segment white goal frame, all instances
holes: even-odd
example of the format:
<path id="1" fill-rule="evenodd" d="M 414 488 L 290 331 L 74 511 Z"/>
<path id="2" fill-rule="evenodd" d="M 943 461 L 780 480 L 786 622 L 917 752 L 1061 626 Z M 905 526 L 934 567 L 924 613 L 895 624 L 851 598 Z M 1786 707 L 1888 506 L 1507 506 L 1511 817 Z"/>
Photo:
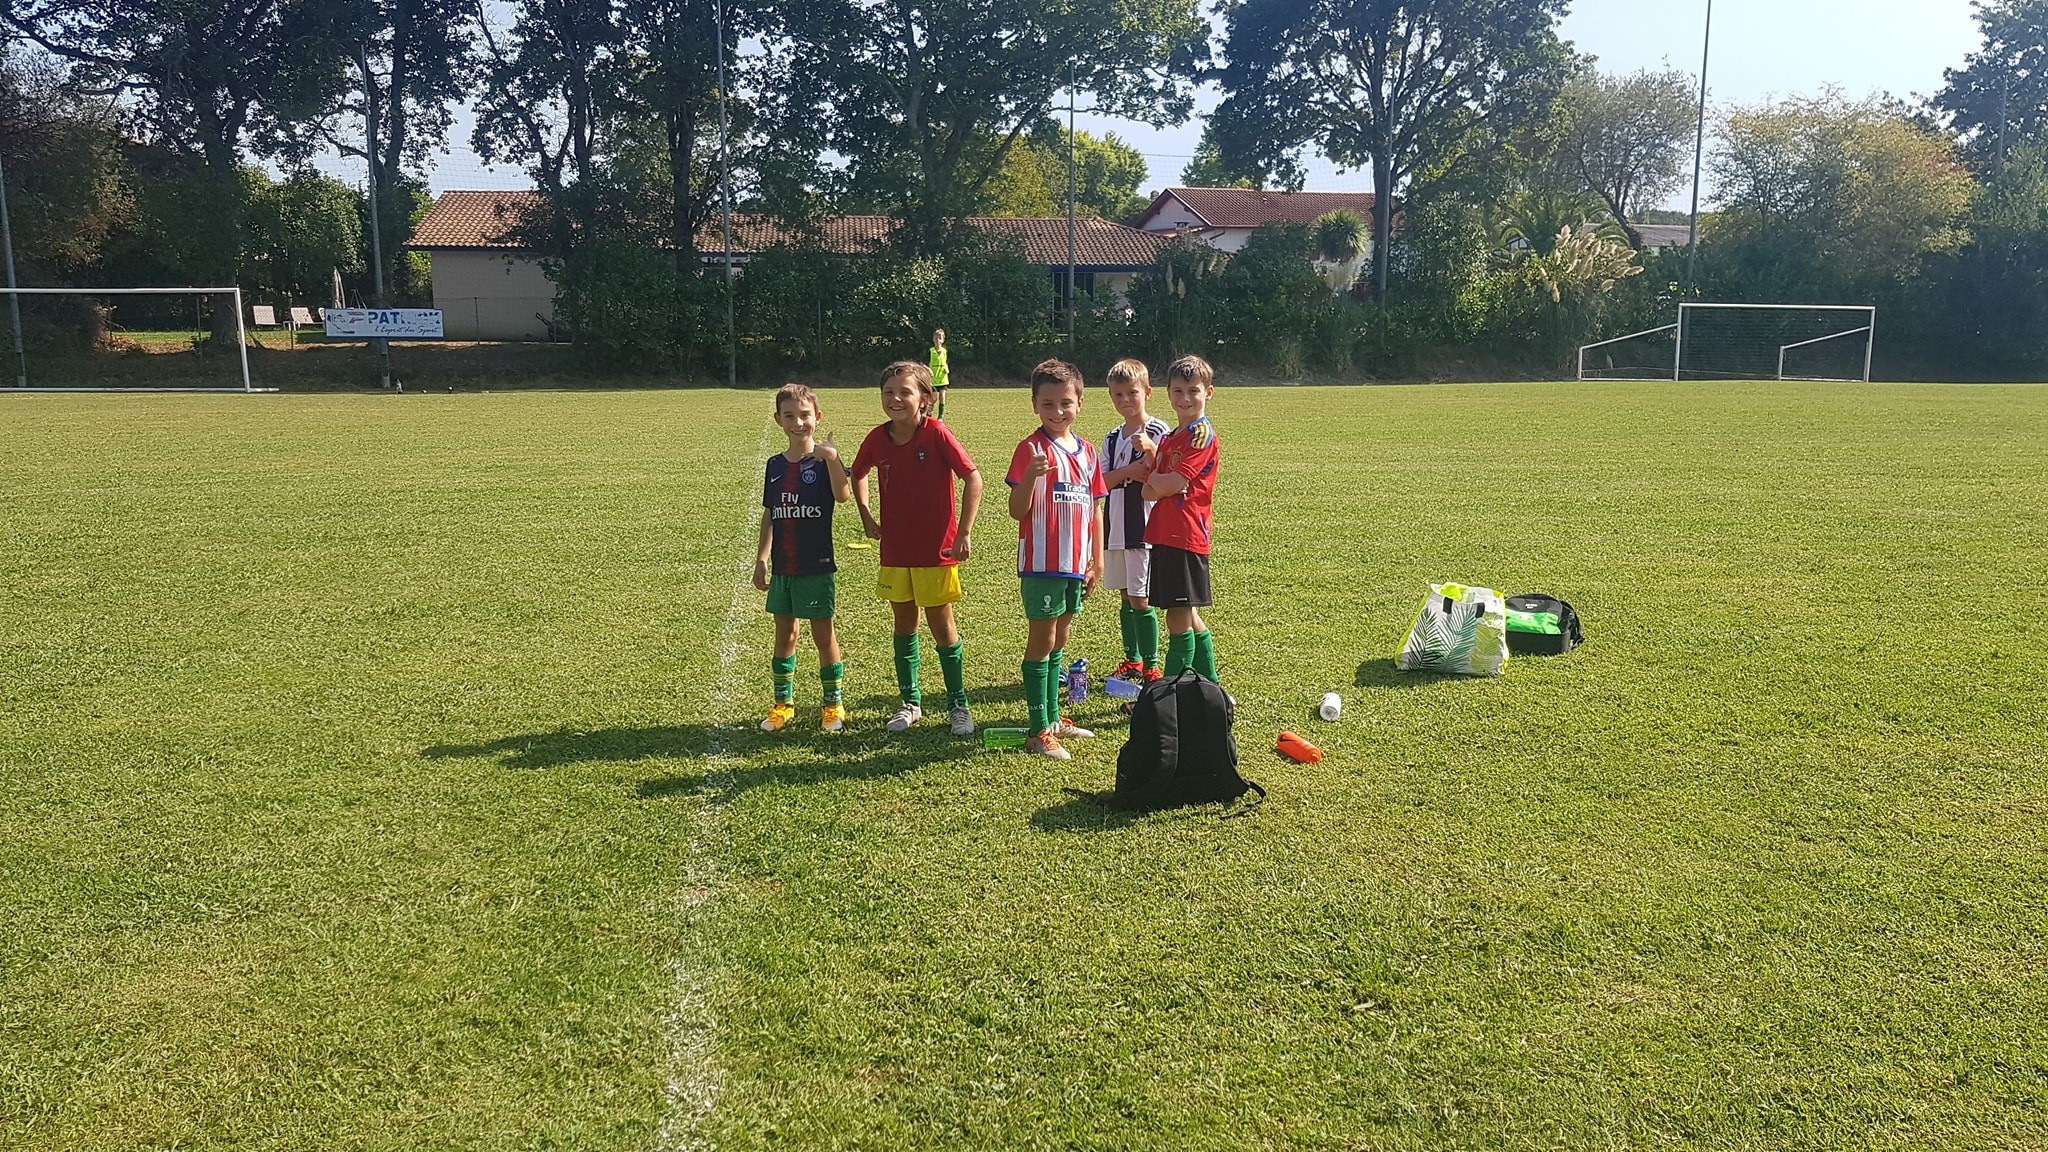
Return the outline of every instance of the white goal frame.
<path id="1" fill-rule="evenodd" d="M 91 296 L 124 295 L 201 295 L 224 294 L 233 295 L 242 387 L 172 386 L 98 387 L 60 386 L 39 387 L 26 385 L 25 378 L 13 385 L 0 387 L 0 393 L 46 393 L 79 392 L 108 393 L 151 392 L 244 393 L 275 392 L 275 388 L 257 389 L 252 385 L 247 352 L 247 336 L 243 308 L 244 303 L 240 287 L 130 287 L 90 288 L 8 287 L 0 286 L 0 295 L 68 295 Z"/>
<path id="2" fill-rule="evenodd" d="M 1669 379 L 1676 382 L 1683 378 L 1688 313 L 1692 310 L 1776 310 L 1860 314 L 1864 322 L 1859 326 L 1812 339 L 1781 345 L 1777 349 L 1776 380 L 1824 381 L 1840 379 L 1829 377 L 1786 376 L 1785 355 L 1792 350 L 1861 335 L 1865 344 L 1861 382 L 1870 382 L 1874 349 L 1875 305 L 1740 304 L 1680 302 L 1677 322 L 1581 346 L 1578 351 L 1578 380 L 1588 380 L 1586 369 L 1587 354 L 1600 348 L 1666 332 L 1674 332 L 1674 344 Z M 1646 376 L 1641 379 L 1663 378 Z"/>

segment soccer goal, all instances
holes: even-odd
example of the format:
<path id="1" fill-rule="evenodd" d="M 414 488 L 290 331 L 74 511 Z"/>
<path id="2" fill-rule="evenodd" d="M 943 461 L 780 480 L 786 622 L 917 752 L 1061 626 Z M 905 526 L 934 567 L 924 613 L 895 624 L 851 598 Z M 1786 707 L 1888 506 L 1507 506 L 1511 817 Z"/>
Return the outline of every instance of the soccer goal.
<path id="1" fill-rule="evenodd" d="M 1587 345 L 1579 350 L 1579 379 L 1751 379 L 1821 381 L 1869 381 L 1874 347 L 1875 308 L 1870 306 L 1681 303 L 1675 324 Z"/>
<path id="2" fill-rule="evenodd" d="M 108 374 L 79 368 L 92 363 L 89 357 L 66 360 L 46 352 L 33 338 L 16 341 L 14 325 L 0 331 L 9 362 L 4 373 L 14 381 L 0 392 L 269 392 L 253 386 L 248 362 L 248 316 L 239 287 L 0 288 L 0 297 L 10 297 L 29 330 L 56 333 L 47 343 L 71 343 L 76 354 L 97 351 L 83 346 L 104 337 L 144 358 L 123 364 L 129 371 Z M 233 368 L 213 359 L 195 368 L 195 351 L 208 327 L 207 300 L 225 296 L 233 302 L 238 360 Z M 173 353 L 160 366 L 149 363 L 150 352 Z M 105 328 L 86 338 L 84 329 Z M 68 315 L 63 305 L 67 298 L 74 306 Z"/>

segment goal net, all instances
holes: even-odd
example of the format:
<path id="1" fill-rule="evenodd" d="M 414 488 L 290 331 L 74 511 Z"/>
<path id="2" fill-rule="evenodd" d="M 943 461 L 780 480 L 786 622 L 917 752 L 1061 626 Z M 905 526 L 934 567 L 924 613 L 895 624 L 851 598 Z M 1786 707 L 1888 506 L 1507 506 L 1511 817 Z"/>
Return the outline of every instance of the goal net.
<path id="1" fill-rule="evenodd" d="M 280 343 L 290 309 L 248 308 L 239 288 L 175 287 L 71 288 L 0 288 L 0 392 L 106 391 L 250 392 L 275 390 L 254 388 L 247 355 L 252 326 L 259 320 L 277 319 Z M 229 334 L 225 340 L 212 337 L 217 327 Z"/>
<path id="2" fill-rule="evenodd" d="M 1579 355 L 1580 379 L 1745 379 L 1834 381 L 1869 381 L 1874 341 L 1874 306 L 1755 305 L 1682 303 L 1676 323 L 1581 347 Z"/>

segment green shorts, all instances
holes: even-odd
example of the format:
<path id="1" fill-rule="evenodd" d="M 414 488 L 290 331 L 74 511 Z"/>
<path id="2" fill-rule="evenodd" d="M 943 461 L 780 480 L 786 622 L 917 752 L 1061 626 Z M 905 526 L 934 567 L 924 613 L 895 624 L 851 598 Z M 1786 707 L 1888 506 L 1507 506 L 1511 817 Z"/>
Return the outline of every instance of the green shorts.
<path id="1" fill-rule="evenodd" d="M 1081 612 L 1083 602 L 1082 593 L 1084 582 L 1081 578 L 1059 576 L 1053 577 L 1020 576 L 1022 596 L 1026 617 L 1033 620 L 1051 619 Z"/>
<path id="2" fill-rule="evenodd" d="M 771 576 L 765 609 L 771 614 L 809 620 L 829 619 L 835 616 L 836 578 L 833 573 L 809 576 Z"/>

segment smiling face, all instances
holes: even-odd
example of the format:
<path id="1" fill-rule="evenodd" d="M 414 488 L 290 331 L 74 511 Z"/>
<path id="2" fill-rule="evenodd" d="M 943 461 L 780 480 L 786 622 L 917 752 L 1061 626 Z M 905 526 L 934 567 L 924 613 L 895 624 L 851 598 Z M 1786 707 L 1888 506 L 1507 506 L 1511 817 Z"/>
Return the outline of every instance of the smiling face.
<path id="1" fill-rule="evenodd" d="M 897 372 L 885 378 L 881 387 L 883 411 L 888 420 L 900 427 L 915 427 L 921 420 L 929 395 L 916 376 L 908 372 Z"/>
<path id="2" fill-rule="evenodd" d="M 814 400 L 806 397 L 779 398 L 775 418 L 777 423 L 785 432 L 793 446 L 810 442 L 821 414 Z"/>
<path id="3" fill-rule="evenodd" d="M 1053 382 L 1034 387 L 1033 405 L 1047 434 L 1057 439 L 1068 434 L 1082 407 L 1082 389 L 1075 382 Z"/>
<path id="4" fill-rule="evenodd" d="M 1168 388 L 1168 399 L 1181 425 L 1191 424 L 1205 415 L 1207 401 L 1214 388 L 1206 382 L 1193 377 L 1176 375 L 1170 380 Z"/>

